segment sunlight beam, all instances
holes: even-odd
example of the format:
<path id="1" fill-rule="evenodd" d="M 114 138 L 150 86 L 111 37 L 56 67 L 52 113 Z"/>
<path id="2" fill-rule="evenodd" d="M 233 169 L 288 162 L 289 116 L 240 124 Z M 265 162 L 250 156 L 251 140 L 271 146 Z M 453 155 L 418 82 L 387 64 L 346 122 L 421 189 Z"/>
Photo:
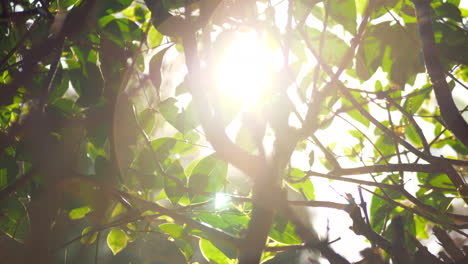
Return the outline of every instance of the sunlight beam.
<path id="1" fill-rule="evenodd" d="M 216 71 L 216 82 L 222 94 L 227 96 L 234 101 L 242 104 L 246 107 L 250 107 L 259 101 L 262 95 L 268 88 L 275 66 L 279 64 L 277 54 L 267 47 L 257 32 L 253 31 L 238 31 L 234 40 L 225 50 L 224 55 L 219 64 Z"/>

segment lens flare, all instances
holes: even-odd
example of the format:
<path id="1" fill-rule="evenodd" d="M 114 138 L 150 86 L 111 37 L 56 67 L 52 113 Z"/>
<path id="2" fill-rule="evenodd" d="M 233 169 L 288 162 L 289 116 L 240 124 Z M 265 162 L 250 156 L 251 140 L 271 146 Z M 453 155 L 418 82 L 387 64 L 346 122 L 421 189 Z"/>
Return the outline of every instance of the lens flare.
<path id="1" fill-rule="evenodd" d="M 262 93 L 268 88 L 272 73 L 277 63 L 277 57 L 275 53 L 265 45 L 258 33 L 254 31 L 237 32 L 234 40 L 225 50 L 225 54 L 217 68 L 216 79 L 221 93 L 244 105 L 249 106 L 256 103 L 262 95 Z"/>

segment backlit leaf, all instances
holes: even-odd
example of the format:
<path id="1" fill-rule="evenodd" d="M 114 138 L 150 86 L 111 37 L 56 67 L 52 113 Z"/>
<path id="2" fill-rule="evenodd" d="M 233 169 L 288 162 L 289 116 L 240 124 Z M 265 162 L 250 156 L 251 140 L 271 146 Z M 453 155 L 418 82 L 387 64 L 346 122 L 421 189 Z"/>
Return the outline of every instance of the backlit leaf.
<path id="1" fill-rule="evenodd" d="M 108 246 L 111 250 L 114 256 L 115 255 L 117 254 L 121 251 L 127 246 L 128 241 L 128 237 L 126 233 L 123 230 L 114 228 L 109 233 L 107 237 L 107 244 Z"/>
<path id="2" fill-rule="evenodd" d="M 81 243 L 84 244 L 88 245 L 92 244 L 96 241 L 98 233 L 98 232 L 95 231 L 95 228 L 91 227 L 86 227 L 86 228 L 82 230 L 82 237 L 80 240 Z"/>
<path id="3" fill-rule="evenodd" d="M 72 209 L 69 213 L 69 215 L 70 219 L 75 220 L 83 218 L 90 212 L 91 212 L 91 207 L 89 206 L 85 206 L 83 207 Z"/>
<path id="4" fill-rule="evenodd" d="M 189 188 L 197 191 L 210 192 L 214 193 L 220 191 L 224 185 L 226 179 L 227 173 L 227 165 L 225 162 L 218 159 L 213 154 L 204 158 L 198 162 L 191 172 L 189 179 Z M 191 198 L 197 202 L 206 201 L 209 197 L 200 196 L 198 195 Z"/>

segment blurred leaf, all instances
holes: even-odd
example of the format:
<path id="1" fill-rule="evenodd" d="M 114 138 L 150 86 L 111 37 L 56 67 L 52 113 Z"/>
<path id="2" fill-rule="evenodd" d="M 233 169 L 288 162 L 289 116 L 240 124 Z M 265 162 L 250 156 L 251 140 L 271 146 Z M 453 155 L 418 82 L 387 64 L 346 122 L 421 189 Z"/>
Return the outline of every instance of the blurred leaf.
<path id="1" fill-rule="evenodd" d="M 414 215 L 414 219 L 416 236 L 419 239 L 427 239 L 429 238 L 428 229 L 428 221 L 424 218 L 418 215 Z"/>
<path id="2" fill-rule="evenodd" d="M 371 19 L 373 19 L 381 17 L 383 15 L 387 14 L 387 10 L 390 10 L 394 8 L 395 6 L 399 1 L 397 0 L 387 0 L 385 1 L 377 1 L 373 4 L 373 8 L 374 10 L 371 14 Z"/>
<path id="3" fill-rule="evenodd" d="M 53 102 L 58 99 L 62 97 L 68 89 L 69 87 L 69 79 L 67 71 L 63 70 L 62 67 L 59 67 L 56 74 L 54 84 L 53 82 L 52 90 L 49 96 L 49 102 Z"/>
<path id="4" fill-rule="evenodd" d="M 177 185 L 175 181 L 167 177 L 164 177 L 164 181 L 165 185 L 164 189 L 167 196 L 174 206 L 178 203 L 180 199 L 185 193 L 182 188 L 185 187 L 187 179 L 185 175 L 184 170 L 179 160 L 174 160 L 169 166 L 166 170 L 166 174 L 172 177 L 179 179 L 183 186 Z"/>
<path id="5" fill-rule="evenodd" d="M 105 36 L 120 47 L 125 47 L 130 45 L 134 41 L 140 41 L 142 37 L 143 33 L 141 28 L 134 22 L 128 19 L 124 18 L 120 18 L 118 19 L 114 19 L 109 21 L 108 23 L 104 25 L 103 32 L 104 36 Z"/>
<path id="6" fill-rule="evenodd" d="M 417 95 L 409 97 L 406 99 L 403 106 L 408 113 L 413 114 L 417 112 L 421 106 L 423 104 L 424 100 L 429 99 L 429 94 L 431 90 L 426 87 L 423 88 L 414 90 L 413 93 L 418 93 Z"/>
<path id="7" fill-rule="evenodd" d="M 10 237 L 22 243 L 27 236 L 29 231 L 30 226 L 29 218 L 26 209 L 25 205 L 19 201 L 15 199 L 6 199 L 0 202 L 0 215 L 3 217 L 0 217 L 0 231 L 6 234 Z"/>
<path id="8" fill-rule="evenodd" d="M 295 244 L 299 244 L 303 241 L 297 236 L 294 225 L 289 221 L 283 219 L 279 217 L 276 217 L 274 221 L 272 229 L 270 232 L 269 236 L 274 240 L 281 243 L 286 244 L 292 245 Z"/>
<path id="9" fill-rule="evenodd" d="M 376 71 L 379 66 L 380 66 L 383 54 L 384 45 L 382 45 L 381 41 L 372 35 L 373 31 L 371 29 L 364 32 L 363 39 L 358 47 L 358 51 L 356 57 L 356 72 L 358 77 L 363 81 L 368 80 Z"/>
<path id="10" fill-rule="evenodd" d="M 92 210 L 90 206 L 86 206 L 82 207 L 73 209 L 69 212 L 69 218 L 73 220 L 76 220 L 84 218 L 88 213 Z"/>
<path id="11" fill-rule="evenodd" d="M 235 140 L 236 145 L 237 144 L 245 150 L 249 152 L 253 152 L 257 149 L 257 145 L 250 129 L 244 126 L 240 126 L 242 127 L 238 130 Z"/>
<path id="12" fill-rule="evenodd" d="M 148 44 L 149 48 L 153 48 L 157 47 L 161 44 L 163 37 L 163 35 L 158 32 L 154 26 L 151 26 L 148 33 Z"/>
<path id="13" fill-rule="evenodd" d="M 396 216 L 392 217 L 391 221 L 384 233 L 384 236 L 391 241 L 394 241 L 394 235 L 396 231 L 395 228 L 395 217 L 401 217 L 403 223 L 403 227 L 404 229 L 402 234 L 404 239 L 405 245 L 402 245 L 403 247 L 408 249 L 410 253 L 411 252 L 415 251 L 415 245 L 411 241 L 411 240 L 407 238 L 406 232 L 412 235 L 412 236 L 416 236 L 415 225 L 414 218 L 412 213 L 408 211 L 403 211 L 405 212 L 400 213 Z"/>
<path id="14" fill-rule="evenodd" d="M 160 229 L 164 232 L 170 235 L 174 238 L 178 238 L 181 236 L 182 236 L 184 228 L 182 226 L 172 223 L 167 223 L 159 225 L 159 229 Z"/>
<path id="15" fill-rule="evenodd" d="M 140 113 L 138 118 L 143 128 L 147 134 L 151 135 L 155 127 L 157 119 L 157 115 L 155 111 L 151 109 L 145 109 Z"/>
<path id="16" fill-rule="evenodd" d="M 410 139 L 410 140 L 415 146 L 419 148 L 422 147 L 422 142 L 413 125 L 408 125 L 405 129 L 405 134 L 408 139 Z"/>
<path id="17" fill-rule="evenodd" d="M 387 223 L 393 216 L 396 212 L 396 206 L 376 196 L 373 196 L 371 201 L 370 208 L 370 218 L 371 226 L 377 233 L 381 233 L 385 227 Z M 394 191 L 386 190 L 386 195 L 391 199 L 400 199 L 402 195 Z M 375 192 L 380 195 L 384 195 L 380 189 L 376 189 Z M 384 183 L 390 183 L 388 177 L 381 182 Z"/>
<path id="18" fill-rule="evenodd" d="M 443 3 L 437 6 L 434 8 L 436 16 L 448 18 L 458 22 L 462 22 L 462 18 L 460 10 L 454 5 L 450 3 Z"/>
<path id="19" fill-rule="evenodd" d="M 133 21 L 141 23 L 144 23 L 145 21 L 146 12 L 149 10 L 142 8 L 140 5 L 136 4 L 138 5 L 131 6 L 122 11 L 122 14 Z"/>
<path id="20" fill-rule="evenodd" d="M 159 109 L 160 112 L 167 122 L 168 122 L 175 128 L 182 133 L 186 133 L 198 126 L 198 119 L 191 103 L 184 109 L 179 109 L 176 104 L 177 104 L 177 100 L 171 97 L 161 102 Z"/>
<path id="21" fill-rule="evenodd" d="M 226 179 L 227 173 L 227 164 L 223 161 L 220 160 L 215 157 L 215 153 L 200 160 L 193 169 L 189 177 L 189 188 L 198 191 L 215 193 L 221 190 L 224 185 Z M 208 200 L 208 197 L 200 196 L 201 195 L 192 196 L 192 202 L 202 202 Z"/>
<path id="22" fill-rule="evenodd" d="M 127 246 L 128 237 L 124 231 L 120 229 L 113 228 L 109 233 L 107 237 L 107 244 L 108 246 L 111 250 L 113 254 L 114 255 L 118 254 L 121 251 Z"/>
<path id="23" fill-rule="evenodd" d="M 311 152 L 310 150 L 309 157 L 309 166 L 312 167 L 314 163 L 315 159 L 315 155 L 313 149 Z"/>
<path id="24" fill-rule="evenodd" d="M 92 230 L 95 229 L 92 227 L 86 227 L 86 228 L 82 230 L 82 237 L 80 240 L 81 243 L 86 245 L 90 245 L 94 243 L 95 242 L 97 238 L 98 232 Z M 92 234 L 91 232 L 92 231 Z"/>
<path id="25" fill-rule="evenodd" d="M 162 80 L 161 73 L 161 69 L 163 60 L 165 53 L 173 46 L 171 45 L 170 45 L 165 48 L 154 54 L 150 61 L 149 66 L 149 73 L 150 79 L 152 83 L 158 94 L 159 96 L 160 87 Z M 151 34 L 151 28 L 150 30 L 149 34 L 150 32 Z"/>
<path id="26" fill-rule="evenodd" d="M 225 263 L 235 263 L 230 259 L 220 250 L 215 246 L 208 240 L 204 239 L 200 239 L 199 246 L 202 254 L 205 259 L 211 263 L 220 263 L 218 264 Z"/>
<path id="27" fill-rule="evenodd" d="M 359 122 L 369 128 L 370 122 L 366 117 L 364 117 L 357 109 L 353 109 L 351 110 L 346 111 L 346 115 L 347 114 L 355 120 Z M 352 93 L 353 96 L 357 102 L 358 103 L 368 112 L 370 107 L 366 104 L 362 105 L 362 103 L 364 103 L 368 101 L 362 96 L 358 93 Z M 344 97 L 341 97 L 342 106 L 350 108 L 354 108 L 353 104 L 348 100 Z"/>
<path id="28" fill-rule="evenodd" d="M 11 182 L 15 181 L 19 172 L 19 167 L 14 157 L 7 155 L 4 155 L 0 156 L 0 176 L 1 174 L 3 178 L 4 176 L 5 184 Z"/>
<path id="29" fill-rule="evenodd" d="M 347 30 L 354 35 L 356 32 L 356 25 L 357 27 L 356 18 L 356 5 L 354 0 L 329 0 L 329 14 L 332 18 L 343 26 Z"/>
<path id="30" fill-rule="evenodd" d="M 121 11 L 129 6 L 133 1 L 134 0 L 100 0 L 102 1 L 100 5 L 97 6 L 101 8 L 100 9 L 98 15 L 108 14 L 112 14 Z"/>
<path id="31" fill-rule="evenodd" d="M 378 138 L 375 143 L 375 147 L 384 155 L 389 155 L 394 153 L 395 146 L 393 141 L 387 136 L 384 135 L 379 137 Z M 374 153 L 377 155 L 378 155 L 378 151 L 374 149 Z"/>
<path id="32" fill-rule="evenodd" d="M 205 223 L 209 224 L 209 225 L 226 231 L 227 232 L 238 235 L 246 229 L 249 222 L 249 218 L 244 214 L 239 212 L 233 211 L 227 211 L 222 213 L 207 213 L 201 212 L 196 214 L 199 219 Z"/>
<path id="33" fill-rule="evenodd" d="M 289 183 L 287 184 L 293 188 L 291 189 L 293 189 L 300 194 L 304 194 L 307 199 L 310 200 L 314 200 L 315 198 L 314 187 L 310 179 L 305 179 L 304 181 L 296 183 Z"/>
<path id="34" fill-rule="evenodd" d="M 180 155 L 190 155 L 194 154 L 198 152 L 200 148 L 197 144 L 200 138 L 199 134 L 195 130 L 191 130 L 184 134 L 180 133 L 175 133 L 177 134 L 173 137 L 178 140 L 172 149 L 171 152 Z"/>
<path id="35" fill-rule="evenodd" d="M 327 63 L 335 65 L 339 63 L 342 59 L 349 47 L 342 39 L 331 33 L 327 31 L 325 34 L 325 40 L 323 48 L 321 55 Z M 316 29 L 307 26 L 306 31 L 313 47 L 317 53 L 318 52 L 320 39 L 322 32 Z M 354 0 L 344 0 L 348 2 Z M 340 8 L 338 9 L 345 10 Z"/>

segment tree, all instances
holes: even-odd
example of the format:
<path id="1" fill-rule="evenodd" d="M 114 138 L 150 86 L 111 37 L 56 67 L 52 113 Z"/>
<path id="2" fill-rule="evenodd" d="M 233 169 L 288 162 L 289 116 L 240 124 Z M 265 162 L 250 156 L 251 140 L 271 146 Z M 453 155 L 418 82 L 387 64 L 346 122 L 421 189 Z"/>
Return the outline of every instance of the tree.
<path id="1" fill-rule="evenodd" d="M 346 212 L 352 221 L 352 230 L 369 241 L 369 248 L 362 251 L 362 263 L 466 263 L 468 253 L 448 232 L 457 233 L 466 240 L 467 214 L 454 212 L 453 200 L 468 202 L 467 168 L 468 138 L 465 106 L 456 105 L 456 95 L 466 95 L 468 70 L 467 13 L 458 0 L 400 0 L 254 1 L 186 0 L 104 1 L 78 0 L 1 1 L 0 80 L 0 220 L 2 259 L 10 263 L 116 262 L 121 263 L 277 263 L 294 261 L 299 250 L 309 254 L 307 261 L 314 263 L 320 256 L 330 263 L 350 263 L 328 237 L 320 238 L 309 223 L 311 219 L 297 208 L 330 208 Z M 230 89 L 249 89 L 240 97 L 231 96 L 222 87 L 243 77 L 233 68 L 219 75 L 217 71 L 236 39 L 243 34 L 253 36 L 247 48 L 233 55 L 244 59 L 236 68 L 246 68 L 257 77 Z M 320 178 L 355 184 L 355 190 L 342 191 L 342 201 L 315 200 L 314 188 Z M 433 233 L 444 249 L 440 252 L 430 252 L 421 241 Z M 255 64 L 257 57 L 267 61 L 279 54 L 281 63 Z M 251 52 L 257 44 L 265 49 Z M 183 55 L 184 66 L 176 64 Z"/>

